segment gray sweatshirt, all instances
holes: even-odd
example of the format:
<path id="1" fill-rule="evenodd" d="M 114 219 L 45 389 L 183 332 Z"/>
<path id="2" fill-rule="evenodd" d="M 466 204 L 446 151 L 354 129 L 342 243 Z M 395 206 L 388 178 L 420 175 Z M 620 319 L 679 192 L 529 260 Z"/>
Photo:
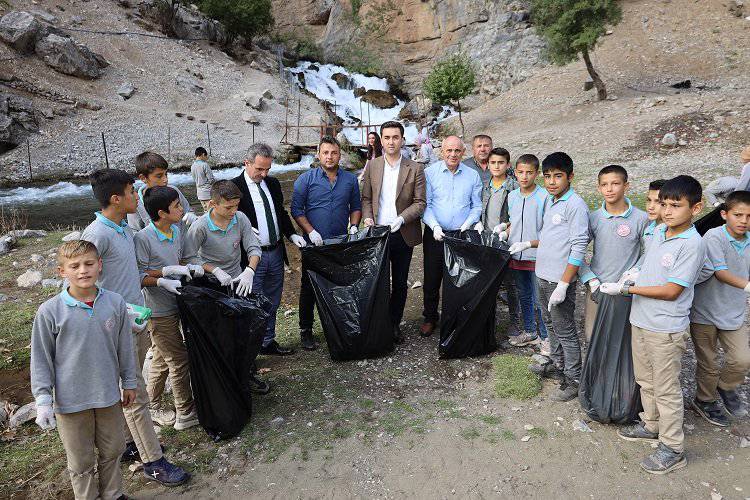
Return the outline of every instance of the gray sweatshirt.
<path id="1" fill-rule="evenodd" d="M 210 200 L 210 193 L 212 185 L 215 181 L 213 173 L 208 163 L 202 160 L 195 160 L 191 166 L 191 173 L 196 186 L 197 198 L 202 201 Z"/>
<path id="2" fill-rule="evenodd" d="M 66 290 L 43 303 L 39 309 L 33 323 L 31 345 L 31 387 L 37 406 L 53 404 L 53 394 L 56 413 L 72 413 L 94 408 L 107 408 L 117 403 L 121 400 L 120 383 L 123 389 L 136 389 L 136 364 L 132 333 L 125 302 L 120 295 L 100 288 L 92 308 L 73 298 Z"/>
<path id="3" fill-rule="evenodd" d="M 127 218 L 128 225 L 133 228 L 134 231 L 139 231 L 148 225 L 151 221 L 143 202 L 143 194 L 147 188 L 143 186 L 137 191 L 138 199 L 137 210 L 135 214 L 129 214 Z M 174 186 L 167 186 L 174 189 L 178 192 L 180 203 L 185 213 L 193 211 L 188 201 L 178 188 Z M 186 231 L 186 226 L 183 220 L 178 225 L 183 233 Z"/>

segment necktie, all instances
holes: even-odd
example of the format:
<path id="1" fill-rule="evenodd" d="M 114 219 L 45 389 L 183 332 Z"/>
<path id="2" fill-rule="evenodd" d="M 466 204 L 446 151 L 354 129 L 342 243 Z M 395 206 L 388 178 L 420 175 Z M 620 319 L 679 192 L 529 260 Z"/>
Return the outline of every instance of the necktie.
<path id="1" fill-rule="evenodd" d="M 267 196 L 262 188 L 260 182 L 256 183 L 257 187 L 263 202 L 265 215 L 269 236 L 269 245 L 273 246 L 278 242 L 278 238 L 269 201 Z"/>

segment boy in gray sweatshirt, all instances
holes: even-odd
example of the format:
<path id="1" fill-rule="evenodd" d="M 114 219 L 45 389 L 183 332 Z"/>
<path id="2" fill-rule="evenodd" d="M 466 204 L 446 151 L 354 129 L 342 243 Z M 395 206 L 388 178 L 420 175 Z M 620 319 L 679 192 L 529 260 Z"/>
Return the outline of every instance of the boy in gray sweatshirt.
<path id="1" fill-rule="evenodd" d="M 120 459 L 125 447 L 123 428 L 125 424 L 122 407 L 130 406 L 136 398 L 136 364 L 132 341 L 131 324 L 124 299 L 119 295 L 95 286 L 102 264 L 95 246 L 88 241 L 74 240 L 63 244 L 58 250 L 59 273 L 70 284 L 67 288 L 41 305 L 33 322 L 31 356 L 31 384 L 37 407 L 36 423 L 44 430 L 57 428 L 67 456 L 67 465 L 75 498 L 118 498 L 123 495 Z"/>
<path id="2" fill-rule="evenodd" d="M 202 146 L 195 149 L 195 160 L 191 166 L 191 174 L 196 186 L 196 194 L 198 199 L 202 206 L 204 213 L 208 211 L 211 198 L 211 188 L 215 180 L 213 173 L 210 166 L 207 161 L 208 157 L 208 153 Z"/>

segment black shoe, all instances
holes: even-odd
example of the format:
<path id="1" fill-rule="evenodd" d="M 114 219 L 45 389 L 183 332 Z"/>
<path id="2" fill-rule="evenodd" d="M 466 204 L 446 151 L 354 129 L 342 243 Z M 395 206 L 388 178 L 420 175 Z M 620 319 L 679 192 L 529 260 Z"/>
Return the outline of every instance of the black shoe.
<path id="1" fill-rule="evenodd" d="M 403 334 L 400 329 L 399 325 L 395 325 L 393 328 L 394 338 L 394 343 L 397 344 L 401 344 L 403 343 L 405 339 Z"/>
<path id="2" fill-rule="evenodd" d="M 658 433 L 654 433 L 647 430 L 644 426 L 642 422 L 640 422 L 633 424 L 624 426 L 619 428 L 616 434 L 621 438 L 628 441 L 639 441 L 654 442 L 658 441 Z"/>
<path id="3" fill-rule="evenodd" d="M 565 402 L 570 401 L 578 397 L 579 387 L 578 383 L 567 379 L 564 379 L 561 383 L 558 389 L 555 390 L 550 396 L 550 400 L 560 402 Z"/>
<path id="4" fill-rule="evenodd" d="M 645 471 L 652 474 L 662 475 L 677 469 L 687 466 L 687 460 L 683 452 L 677 452 L 660 442 L 656 451 L 644 459 L 640 464 L 641 468 Z"/>
<path id="5" fill-rule="evenodd" d="M 300 332 L 301 336 L 301 344 L 303 349 L 310 351 L 317 350 L 317 345 L 313 336 L 312 331 L 308 330 L 303 330 Z"/>
<path id="6" fill-rule="evenodd" d="M 281 346 L 274 339 L 269 345 L 260 348 L 260 354 L 269 355 L 274 355 L 281 356 L 290 355 L 294 353 L 293 349 Z"/>
<path id="7" fill-rule="evenodd" d="M 144 465 L 143 473 L 146 478 L 156 481 L 165 486 L 171 487 L 178 486 L 186 482 L 191 478 L 190 474 L 180 467 L 171 463 L 163 457 L 157 461 L 150 463 Z"/>
<path id="8" fill-rule="evenodd" d="M 251 374 L 249 382 L 250 382 L 250 388 L 251 392 L 262 395 L 268 394 L 270 391 L 270 385 L 269 383 L 258 378 L 255 374 Z"/>
<path id="9" fill-rule="evenodd" d="M 722 400 L 727 411 L 734 417 L 743 417 L 748 415 L 748 411 L 746 405 L 743 404 L 735 390 L 724 390 L 718 387 L 718 392 Z"/>
<path id="10" fill-rule="evenodd" d="M 531 372 L 536 374 L 543 378 L 549 378 L 561 381 L 565 380 L 563 371 L 558 368 L 552 361 L 543 365 L 535 364 L 529 365 L 528 367 Z"/>
<path id="11" fill-rule="evenodd" d="M 140 462 L 141 460 L 139 452 L 136 446 L 135 442 L 128 442 L 126 445 L 126 449 L 121 458 L 121 463 L 128 463 L 137 461 Z M 166 447 L 160 443 L 162 453 L 166 452 Z"/>
<path id="12" fill-rule="evenodd" d="M 705 402 L 694 399 L 691 403 L 692 408 L 707 421 L 713 425 L 724 427 L 729 427 L 729 420 L 718 401 Z"/>

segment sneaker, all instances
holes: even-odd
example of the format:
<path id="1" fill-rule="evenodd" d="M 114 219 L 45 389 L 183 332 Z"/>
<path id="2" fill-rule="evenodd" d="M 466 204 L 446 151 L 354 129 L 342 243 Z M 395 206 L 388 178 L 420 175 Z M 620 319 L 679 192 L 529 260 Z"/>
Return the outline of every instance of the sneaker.
<path id="1" fill-rule="evenodd" d="M 646 429 L 642 422 L 639 422 L 634 424 L 620 427 L 617 432 L 617 435 L 622 439 L 629 441 L 645 441 L 649 442 L 658 441 L 658 433 L 651 432 Z"/>
<path id="2" fill-rule="evenodd" d="M 524 331 L 518 335 L 509 339 L 510 344 L 515 347 L 520 347 L 532 344 L 538 344 L 539 340 L 536 334 Z"/>
<path id="3" fill-rule="evenodd" d="M 558 389 L 556 389 L 550 396 L 550 400 L 558 402 L 565 402 L 570 401 L 578 397 L 579 387 L 578 383 L 571 381 L 566 379 L 562 381 Z"/>
<path id="4" fill-rule="evenodd" d="M 174 410 L 166 408 L 167 409 L 156 406 L 151 406 L 149 409 L 151 416 L 153 422 L 161 426 L 170 426 L 174 425 L 176 417 L 176 413 Z"/>
<path id="5" fill-rule="evenodd" d="M 154 480 L 165 486 L 172 487 L 182 485 L 190 479 L 190 474 L 180 467 L 172 464 L 163 457 L 156 461 L 145 464 L 143 472 L 144 476 L 151 480 Z"/>
<path id="6" fill-rule="evenodd" d="M 126 449 L 121 458 L 121 463 L 141 462 L 141 458 L 135 442 L 131 441 L 126 444 Z M 160 447 L 163 454 L 166 450 L 166 447 L 160 443 Z"/>
<path id="7" fill-rule="evenodd" d="M 549 378 L 562 381 L 564 378 L 564 373 L 552 362 L 550 362 L 542 365 L 534 364 L 529 365 L 528 368 L 530 371 L 538 375 L 543 378 Z"/>
<path id="8" fill-rule="evenodd" d="M 194 408 L 189 414 L 185 415 L 177 415 L 174 425 L 174 429 L 179 431 L 184 430 L 200 424 L 198 419 L 197 412 Z"/>
<path id="9" fill-rule="evenodd" d="M 726 409 L 732 416 L 737 418 L 747 416 L 748 412 L 747 408 L 740 399 L 739 396 L 735 390 L 723 390 L 718 387 L 718 392 L 723 402 Z"/>
<path id="10" fill-rule="evenodd" d="M 720 404 L 717 401 L 705 402 L 695 399 L 691 403 L 692 408 L 707 421 L 713 425 L 724 427 L 729 427 L 729 420 Z"/>
<path id="11" fill-rule="evenodd" d="M 547 356 L 547 357 L 551 356 L 551 350 L 550 343 L 549 339 L 545 339 L 540 341 L 538 345 L 539 345 L 540 353 L 543 356 Z"/>
<path id="12" fill-rule="evenodd" d="M 317 349 L 317 345 L 314 338 L 311 330 L 300 330 L 301 340 L 301 344 L 303 349 L 310 351 Z"/>
<path id="13" fill-rule="evenodd" d="M 687 466 L 687 460 L 683 452 L 677 452 L 660 442 L 656 451 L 644 459 L 640 464 L 641 468 L 645 471 L 652 474 L 662 475 L 677 469 Z"/>

